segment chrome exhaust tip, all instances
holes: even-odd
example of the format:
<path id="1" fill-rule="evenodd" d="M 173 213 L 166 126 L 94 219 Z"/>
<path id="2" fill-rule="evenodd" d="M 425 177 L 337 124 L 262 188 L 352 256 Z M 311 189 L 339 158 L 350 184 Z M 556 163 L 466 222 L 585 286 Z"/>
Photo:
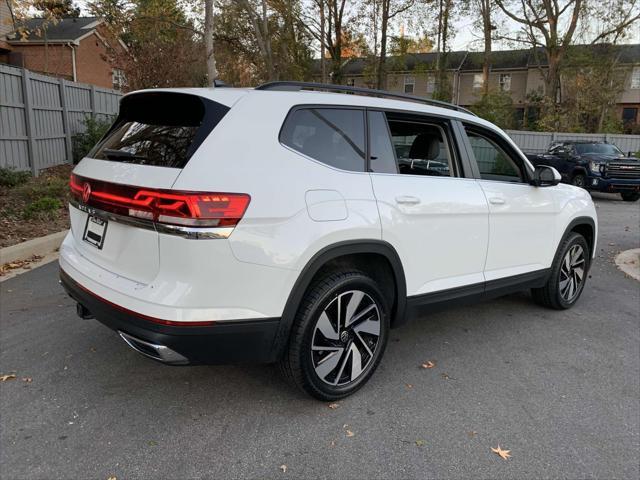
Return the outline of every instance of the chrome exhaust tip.
<path id="1" fill-rule="evenodd" d="M 161 362 L 172 365 L 185 365 L 189 363 L 188 359 L 180 354 L 172 350 L 167 346 L 155 344 L 138 338 L 121 331 L 117 332 L 123 340 L 127 343 L 127 345 L 137 352 L 145 356 Z"/>

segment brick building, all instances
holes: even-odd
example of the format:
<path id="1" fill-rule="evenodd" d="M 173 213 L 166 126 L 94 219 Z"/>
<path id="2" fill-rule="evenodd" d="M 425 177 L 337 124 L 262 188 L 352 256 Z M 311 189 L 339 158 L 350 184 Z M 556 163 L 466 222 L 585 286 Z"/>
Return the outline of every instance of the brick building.
<path id="1" fill-rule="evenodd" d="M 77 18 L 64 18 L 54 22 L 48 22 L 40 18 L 29 19 L 21 26 L 16 25 L 16 29 L 4 36 L 4 55 L 0 50 L 0 61 L 29 69 L 36 72 L 103 87 L 121 89 L 124 85 L 124 75 L 112 62 L 114 49 L 126 49 L 125 45 L 109 33 L 102 19 L 95 17 L 81 17 Z"/>

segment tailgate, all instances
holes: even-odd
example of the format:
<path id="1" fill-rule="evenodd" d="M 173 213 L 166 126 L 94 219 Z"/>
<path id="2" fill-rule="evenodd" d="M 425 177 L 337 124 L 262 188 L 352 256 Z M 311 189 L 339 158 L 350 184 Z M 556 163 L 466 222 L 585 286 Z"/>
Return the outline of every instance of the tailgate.
<path id="1" fill-rule="evenodd" d="M 114 220 L 114 216 L 107 213 L 96 213 L 100 210 L 72 202 L 70 209 L 71 230 L 79 253 L 93 263 L 111 272 L 141 283 L 150 283 L 158 273 L 160 261 L 158 233 L 152 229 L 138 227 L 133 224 Z M 73 172 L 89 180 L 105 181 L 151 188 L 170 188 L 181 171 L 180 169 L 152 167 L 143 165 L 135 165 L 91 159 L 84 159 Z M 103 226 L 98 226 L 97 233 L 92 236 L 93 222 L 89 217 L 92 211 L 96 216 L 107 223 Z"/>

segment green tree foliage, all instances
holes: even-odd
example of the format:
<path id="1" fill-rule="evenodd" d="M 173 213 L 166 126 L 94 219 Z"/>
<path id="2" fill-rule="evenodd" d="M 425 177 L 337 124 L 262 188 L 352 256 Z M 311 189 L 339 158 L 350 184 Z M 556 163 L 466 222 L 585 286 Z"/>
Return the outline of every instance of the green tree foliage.
<path id="1" fill-rule="evenodd" d="M 506 129 L 514 128 L 515 124 L 513 102 L 510 94 L 501 90 L 489 90 L 487 94 L 481 96 L 479 100 L 469 108 L 475 113 L 482 118 L 487 120 L 497 125 L 501 128 Z"/>

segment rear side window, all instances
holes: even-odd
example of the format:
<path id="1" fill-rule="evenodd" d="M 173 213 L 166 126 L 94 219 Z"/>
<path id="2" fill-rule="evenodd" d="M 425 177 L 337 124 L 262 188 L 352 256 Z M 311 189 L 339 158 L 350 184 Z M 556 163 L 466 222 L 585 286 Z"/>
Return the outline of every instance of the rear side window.
<path id="1" fill-rule="evenodd" d="M 345 170 L 363 172 L 365 168 L 364 110 L 358 109 L 322 108 L 301 108 L 294 111 L 287 117 L 280 136 L 280 141 L 291 148 L 327 165 Z"/>
<path id="2" fill-rule="evenodd" d="M 124 98 L 121 103 L 119 116 L 105 137 L 100 141 L 89 155 L 93 158 L 135 164 L 177 168 L 183 168 L 200 145 L 229 110 L 226 106 L 197 96 L 170 92 L 133 94 Z"/>

